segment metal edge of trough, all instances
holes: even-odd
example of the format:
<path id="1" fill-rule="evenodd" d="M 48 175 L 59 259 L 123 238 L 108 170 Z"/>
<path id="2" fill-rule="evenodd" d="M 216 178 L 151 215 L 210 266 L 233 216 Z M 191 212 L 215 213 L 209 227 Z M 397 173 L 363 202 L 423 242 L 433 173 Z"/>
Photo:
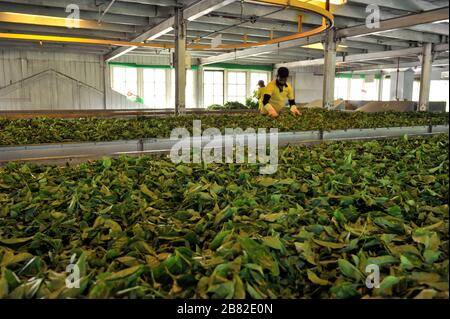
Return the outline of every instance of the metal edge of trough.
<path id="1" fill-rule="evenodd" d="M 445 134 L 446 132 L 448 135 L 449 131 L 449 125 L 436 125 L 431 127 L 431 131 L 434 133 L 441 133 Z"/>
<path id="2" fill-rule="evenodd" d="M 146 139 L 142 140 L 143 144 L 143 152 L 163 150 L 170 150 L 176 143 L 190 143 L 190 145 L 201 145 L 202 148 L 207 146 L 211 148 L 217 147 L 221 147 L 228 142 L 238 143 L 246 145 L 251 142 L 256 142 L 258 134 L 236 134 L 232 135 L 222 135 L 211 138 L 210 136 L 198 137 L 193 137 L 188 139 L 182 140 L 158 139 Z M 320 140 L 320 131 L 305 131 L 303 132 L 286 132 L 278 133 L 278 141 L 279 145 L 286 145 L 291 143 L 314 140 L 315 141 Z M 266 143 L 269 143 L 271 137 L 276 136 L 275 133 L 270 133 L 266 135 Z"/>
<path id="3" fill-rule="evenodd" d="M 95 142 L 79 143 L 68 143 L 50 144 L 34 145 L 16 146 L 0 147 L 0 162 L 18 160 L 30 158 L 39 158 L 43 157 L 47 158 L 52 157 L 59 157 L 63 156 L 70 157 L 85 156 L 102 154 L 106 155 L 118 152 L 136 151 L 138 148 L 139 140 L 123 140 L 121 141 Z"/>
<path id="4" fill-rule="evenodd" d="M 421 135 L 430 133 L 430 126 L 415 126 L 413 127 L 400 127 L 384 128 L 362 129 L 352 129 L 344 130 L 324 131 L 323 134 L 323 140 L 340 140 L 360 138 L 379 137 L 396 137 L 406 135 Z"/>
<path id="5" fill-rule="evenodd" d="M 100 156 L 134 154 L 146 154 L 166 152 L 170 151 L 173 146 L 180 141 L 167 138 L 147 138 L 138 140 L 124 140 L 100 142 L 45 144 L 0 147 L 0 162 L 28 160 L 39 160 L 39 158 L 70 158 L 96 156 Z M 438 125 L 436 126 L 422 126 L 402 127 L 359 129 L 324 131 L 284 132 L 278 133 L 278 146 L 282 147 L 287 145 L 313 142 L 328 141 L 367 139 L 400 137 L 406 135 L 449 134 L 449 125 Z M 255 142 L 258 134 L 251 134 L 247 135 L 235 134 L 236 135 L 217 136 L 212 140 L 208 137 L 199 137 L 189 138 L 189 143 L 200 142 L 202 148 L 207 146 L 210 148 L 221 148 L 227 141 L 232 142 L 238 141 L 243 136 L 248 136 L 247 140 L 243 140 L 245 146 L 251 141 Z M 269 142 L 270 137 L 274 134 L 268 134 L 266 142 Z"/>

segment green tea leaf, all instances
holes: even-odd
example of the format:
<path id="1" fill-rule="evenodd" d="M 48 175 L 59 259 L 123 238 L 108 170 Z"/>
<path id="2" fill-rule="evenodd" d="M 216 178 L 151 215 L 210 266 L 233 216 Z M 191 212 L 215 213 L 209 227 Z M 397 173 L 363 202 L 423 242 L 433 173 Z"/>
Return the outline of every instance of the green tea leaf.
<path id="1" fill-rule="evenodd" d="M 284 247 L 282 243 L 278 237 L 270 236 L 268 237 L 266 237 L 262 238 L 262 241 L 265 246 L 278 250 L 283 251 L 284 249 Z"/>
<path id="2" fill-rule="evenodd" d="M 338 264 L 339 268 L 343 275 L 347 277 L 352 278 L 357 281 L 359 281 L 364 277 L 362 273 L 356 267 L 346 260 L 342 259 L 338 259 Z"/>
<path id="3" fill-rule="evenodd" d="M 386 276 L 388 277 L 384 278 L 380 285 L 379 292 L 382 295 L 390 295 L 391 293 L 391 289 L 400 282 L 400 278 L 393 276 Z"/>
<path id="4" fill-rule="evenodd" d="M 120 280 L 126 278 L 132 275 L 139 274 L 141 271 L 142 273 L 143 267 L 140 265 L 132 267 L 131 267 L 114 273 L 103 279 L 107 281 L 111 281 Z"/>
<path id="5" fill-rule="evenodd" d="M 347 244 L 339 243 L 327 242 L 315 239 L 313 239 L 314 242 L 319 245 L 323 247 L 331 248 L 332 249 L 341 249 L 347 246 Z"/>
<path id="6" fill-rule="evenodd" d="M 239 238 L 239 243 L 253 261 L 255 263 L 270 271 L 271 271 L 272 275 L 277 276 L 279 275 L 279 270 L 278 263 L 274 259 L 272 255 L 268 249 L 264 246 L 259 244 L 254 240 L 247 237 Z"/>
<path id="7" fill-rule="evenodd" d="M 315 284 L 321 285 L 322 286 L 326 286 L 331 284 L 326 280 L 324 280 L 318 277 L 315 273 L 308 269 L 307 271 L 308 277 L 309 280 Z"/>
<path id="8" fill-rule="evenodd" d="M 259 217 L 261 220 L 273 223 L 286 216 L 286 214 L 284 213 L 274 213 L 270 214 L 261 214 Z"/>
<path id="9" fill-rule="evenodd" d="M 376 265 L 381 267 L 386 265 L 395 264 L 399 262 L 399 260 L 398 259 L 394 257 L 389 255 L 384 255 L 386 256 L 370 257 L 367 260 L 367 264 Z"/>
<path id="10" fill-rule="evenodd" d="M 23 244 L 32 240 L 35 237 L 31 236 L 33 237 L 16 238 L 4 239 L 0 239 L 0 243 L 7 245 L 16 245 Z"/>

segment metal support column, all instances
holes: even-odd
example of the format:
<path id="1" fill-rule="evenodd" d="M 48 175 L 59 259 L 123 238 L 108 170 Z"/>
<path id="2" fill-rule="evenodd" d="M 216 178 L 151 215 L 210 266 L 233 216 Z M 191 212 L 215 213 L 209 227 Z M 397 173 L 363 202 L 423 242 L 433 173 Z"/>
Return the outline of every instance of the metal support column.
<path id="1" fill-rule="evenodd" d="M 198 108 L 205 108 L 204 103 L 204 67 L 200 65 L 198 66 L 197 75 L 197 79 L 196 83 L 197 87 L 196 104 Z"/>
<path id="2" fill-rule="evenodd" d="M 423 53 L 421 57 L 422 61 L 421 76 L 420 87 L 419 110 L 422 111 L 428 111 L 429 107 L 429 103 L 431 82 L 432 67 L 433 57 L 433 46 L 430 42 L 423 45 Z"/>
<path id="3" fill-rule="evenodd" d="M 378 101 L 382 101 L 383 99 L 383 88 L 384 76 L 384 72 L 382 71 L 381 70 L 379 75 L 380 77 L 378 84 Z"/>
<path id="4" fill-rule="evenodd" d="M 336 66 L 336 48 L 335 29 L 330 29 L 327 34 L 325 43 L 324 48 L 325 49 L 324 56 L 324 73 L 323 96 L 323 107 L 329 109 L 333 107 L 334 103 L 335 84 Z"/>
<path id="5" fill-rule="evenodd" d="M 105 111 L 108 107 L 107 99 L 108 95 L 108 90 L 111 85 L 109 79 L 109 77 L 107 75 L 110 70 L 108 63 L 102 59 L 101 60 L 102 79 L 103 95 L 103 108 Z"/>
<path id="6" fill-rule="evenodd" d="M 175 73 L 175 109 L 176 115 L 181 115 L 185 113 L 186 105 L 186 50 L 187 28 L 186 22 L 183 16 L 183 8 L 176 8 L 174 31 L 175 29 L 175 53 L 174 57 Z"/>

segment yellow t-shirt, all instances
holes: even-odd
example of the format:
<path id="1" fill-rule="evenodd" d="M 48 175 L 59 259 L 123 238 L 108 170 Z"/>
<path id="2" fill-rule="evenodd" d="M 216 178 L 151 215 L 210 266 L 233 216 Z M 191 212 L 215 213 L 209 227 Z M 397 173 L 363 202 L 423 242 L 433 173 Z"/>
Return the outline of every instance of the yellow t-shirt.
<path id="1" fill-rule="evenodd" d="M 263 104 L 264 96 L 266 93 L 266 91 L 267 87 L 262 87 L 257 91 L 256 98 L 258 99 L 259 105 L 259 109 L 262 110 L 263 108 Z"/>
<path id="2" fill-rule="evenodd" d="M 278 113 L 284 108 L 286 104 L 286 100 L 294 100 L 295 98 L 293 90 L 291 85 L 288 82 L 284 88 L 283 86 L 283 91 L 280 90 L 276 83 L 276 80 L 271 81 L 265 89 L 265 94 L 271 95 L 270 103 Z M 268 113 L 263 107 L 263 113 Z M 262 105 L 262 100 L 261 103 Z"/>

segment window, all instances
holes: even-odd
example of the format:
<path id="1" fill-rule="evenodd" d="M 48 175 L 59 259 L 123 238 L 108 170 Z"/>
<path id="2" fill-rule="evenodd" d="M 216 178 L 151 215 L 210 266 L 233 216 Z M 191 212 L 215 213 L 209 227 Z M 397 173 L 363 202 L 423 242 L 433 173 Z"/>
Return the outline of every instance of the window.
<path id="1" fill-rule="evenodd" d="M 449 82 L 446 80 L 431 80 L 430 95 L 429 102 L 446 102 L 447 105 L 446 110 L 449 111 Z M 420 98 L 420 81 L 414 81 L 413 90 L 413 101 L 418 102 Z"/>
<path id="2" fill-rule="evenodd" d="M 447 106 L 445 111 L 449 111 L 449 81 L 447 80 L 433 80 L 431 81 L 430 94 L 430 102 L 446 102 Z"/>
<path id="3" fill-rule="evenodd" d="M 413 96 L 412 101 L 418 102 L 420 98 L 420 81 L 414 81 L 413 86 Z"/>
<path id="4" fill-rule="evenodd" d="M 372 78 L 370 81 L 366 77 L 366 80 L 364 84 L 363 95 L 363 100 L 368 101 L 378 101 L 379 82 L 380 80 Z"/>
<path id="5" fill-rule="evenodd" d="M 336 78 L 335 83 L 335 98 L 338 99 L 348 100 L 348 91 L 349 87 L 350 79 L 346 78 Z"/>
<path id="6" fill-rule="evenodd" d="M 116 91 L 124 95 L 129 96 L 137 96 L 137 68 L 119 67 L 112 67 L 112 88 Z"/>
<path id="7" fill-rule="evenodd" d="M 217 104 L 222 105 L 224 104 L 224 71 L 204 71 L 204 106 L 207 107 L 213 104 Z"/>
<path id="8" fill-rule="evenodd" d="M 187 73 L 186 93 L 186 108 L 196 108 L 195 101 L 194 81 L 194 73 L 192 70 L 188 70 Z"/>
<path id="9" fill-rule="evenodd" d="M 389 78 L 384 78 L 383 81 L 383 93 L 382 100 L 385 101 L 391 101 L 391 79 Z"/>
<path id="10" fill-rule="evenodd" d="M 196 108 L 195 102 L 194 81 L 194 72 L 191 70 L 187 70 L 186 79 L 186 108 Z M 176 77 L 174 68 L 173 70 L 172 68 L 172 98 L 174 102 L 175 100 L 175 82 L 176 84 L 175 77 Z"/>
<path id="11" fill-rule="evenodd" d="M 144 104 L 149 107 L 159 109 L 166 108 L 166 71 L 162 69 L 143 69 L 143 90 Z"/>
<path id="12" fill-rule="evenodd" d="M 236 101 L 245 104 L 247 96 L 246 81 L 246 72 L 228 72 L 228 101 L 232 102 Z"/>
<path id="13" fill-rule="evenodd" d="M 364 88 L 364 80 L 359 78 L 352 78 L 351 81 L 351 86 L 350 95 L 349 99 L 353 101 L 359 101 L 363 100 Z"/>
<path id="14" fill-rule="evenodd" d="M 379 80 L 375 79 L 373 75 L 366 75 L 365 79 L 359 78 L 351 78 L 350 100 L 357 101 L 378 101 L 378 88 Z"/>
<path id="15" fill-rule="evenodd" d="M 268 86 L 267 85 L 269 81 L 269 73 L 265 72 L 251 72 L 250 77 L 250 89 L 249 96 L 253 97 L 254 96 L 254 92 L 259 89 L 258 82 L 261 80 L 263 80 L 266 86 Z"/>

